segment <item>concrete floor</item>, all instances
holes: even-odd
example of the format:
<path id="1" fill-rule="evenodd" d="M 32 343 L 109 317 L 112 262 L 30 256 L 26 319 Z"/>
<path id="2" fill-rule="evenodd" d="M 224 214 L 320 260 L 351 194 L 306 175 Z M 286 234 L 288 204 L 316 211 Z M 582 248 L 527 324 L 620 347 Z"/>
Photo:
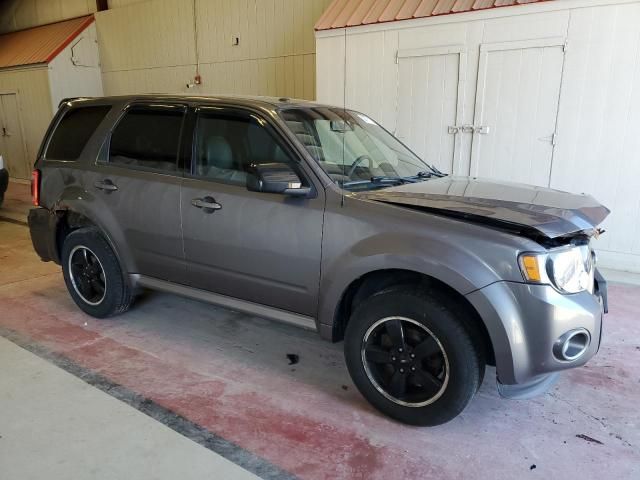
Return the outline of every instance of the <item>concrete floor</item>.
<path id="1" fill-rule="evenodd" d="M 79 378 L 59 368 L 3 338 L 0 338 L 0 363 L 2 370 L 0 383 L 0 479 L 55 479 L 96 478 L 103 479 L 148 478 L 172 480 L 177 479 L 230 478 L 251 480 L 258 478 L 234 464 L 111 396 L 89 385 Z"/>
<path id="2" fill-rule="evenodd" d="M 146 414 L 146 420 L 171 427 L 177 446 L 186 437 L 209 449 L 263 478 L 295 477 L 305 479 L 367 478 L 475 478 L 512 479 L 524 474 L 529 478 L 640 478 L 640 315 L 640 287 L 612 284 L 601 352 L 585 367 L 565 373 L 550 393 L 529 401 L 505 401 L 496 396 L 494 372 L 490 369 L 478 394 L 466 411 L 451 423 L 431 429 L 410 428 L 389 420 L 370 408 L 351 383 L 342 359 L 342 344 L 333 345 L 308 332 L 167 294 L 147 293 L 127 314 L 108 320 L 91 319 L 77 309 L 66 292 L 58 266 L 40 262 L 32 251 L 26 226 L 0 221 L 0 334 L 28 351 L 58 367 L 40 367 L 46 376 L 63 368 L 88 383 L 98 393 L 80 402 L 83 419 L 94 411 L 97 419 L 106 414 L 120 434 L 138 448 L 151 446 L 131 420 L 134 408 Z M 37 379 L 18 367 L 0 387 L 23 401 L 13 402 L 0 392 L 0 433 L 12 431 L 21 453 L 2 447 L 7 438 L 0 438 L 0 473 L 9 462 L 19 477 L 20 468 L 45 470 L 50 459 L 63 457 L 83 469 L 75 478 L 110 478 L 105 473 L 141 461 L 130 455 L 78 458 L 82 454 L 66 447 L 63 441 L 35 442 L 32 428 L 39 428 L 41 437 L 67 431 L 70 439 L 88 437 L 101 428 L 85 428 L 60 410 L 79 402 L 73 387 L 51 390 L 61 398 L 31 410 L 20 405 L 36 392 Z M 0 345 L 1 372 L 11 370 L 9 359 L 16 347 L 3 341 Z M 171 461 L 189 472 L 191 457 L 174 455 Z M 103 398 L 108 394 L 123 402 L 121 414 Z M 29 423 L 25 417 L 45 414 L 49 420 Z M 299 364 L 288 365 L 287 353 L 299 354 Z M 100 473 L 91 473 L 99 462 L 105 462 Z M 236 472 L 223 474 L 220 478 L 233 478 Z"/>

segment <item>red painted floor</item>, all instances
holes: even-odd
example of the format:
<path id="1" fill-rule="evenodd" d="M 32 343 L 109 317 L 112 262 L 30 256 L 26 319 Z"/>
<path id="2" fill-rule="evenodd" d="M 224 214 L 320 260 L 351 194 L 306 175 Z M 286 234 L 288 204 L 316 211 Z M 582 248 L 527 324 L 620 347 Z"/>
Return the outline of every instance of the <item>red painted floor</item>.
<path id="1" fill-rule="evenodd" d="M 467 410 L 451 423 L 432 429 L 406 427 L 386 419 L 370 408 L 351 383 L 342 360 L 342 344 L 331 345 L 312 333 L 173 296 L 155 293 L 146 295 L 124 316 L 100 321 L 82 314 L 70 300 L 57 267 L 39 262 L 31 250 L 26 227 L 0 222 L 0 326 L 11 330 L 166 407 L 302 479 L 373 478 L 477 478 L 512 479 L 522 475 L 532 478 L 640 478 L 640 287 L 612 286 L 610 290 L 611 313 L 607 316 L 601 353 L 584 368 L 566 373 L 551 393 L 530 401 L 505 401 L 496 396 L 493 370 L 488 371 L 483 387 Z M 298 353 L 300 363 L 288 366 L 286 353 Z"/>

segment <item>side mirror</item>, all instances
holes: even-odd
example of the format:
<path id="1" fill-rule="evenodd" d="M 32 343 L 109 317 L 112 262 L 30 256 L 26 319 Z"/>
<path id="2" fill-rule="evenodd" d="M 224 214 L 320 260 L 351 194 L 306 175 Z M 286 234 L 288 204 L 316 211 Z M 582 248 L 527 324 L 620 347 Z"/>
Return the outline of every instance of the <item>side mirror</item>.
<path id="1" fill-rule="evenodd" d="M 284 194 L 284 195 L 300 197 L 307 197 L 311 191 L 310 187 L 304 187 L 300 178 L 287 163 L 273 163 L 257 164 L 251 165 L 247 177 L 246 186 L 249 191 Z"/>

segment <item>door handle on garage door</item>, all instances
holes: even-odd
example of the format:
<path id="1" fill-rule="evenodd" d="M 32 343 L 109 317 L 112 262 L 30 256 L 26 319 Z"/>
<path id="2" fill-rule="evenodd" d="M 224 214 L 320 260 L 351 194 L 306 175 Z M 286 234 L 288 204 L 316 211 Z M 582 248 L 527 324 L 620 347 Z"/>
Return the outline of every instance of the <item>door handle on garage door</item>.
<path id="1" fill-rule="evenodd" d="M 101 181 L 97 181 L 94 183 L 94 187 L 104 191 L 109 192 L 118 190 L 118 188 L 111 180 L 107 179 Z"/>
<path id="2" fill-rule="evenodd" d="M 210 196 L 207 196 L 203 198 L 196 198 L 191 201 L 191 204 L 195 207 L 203 209 L 205 213 L 211 213 L 222 208 L 222 206 L 218 203 Z"/>

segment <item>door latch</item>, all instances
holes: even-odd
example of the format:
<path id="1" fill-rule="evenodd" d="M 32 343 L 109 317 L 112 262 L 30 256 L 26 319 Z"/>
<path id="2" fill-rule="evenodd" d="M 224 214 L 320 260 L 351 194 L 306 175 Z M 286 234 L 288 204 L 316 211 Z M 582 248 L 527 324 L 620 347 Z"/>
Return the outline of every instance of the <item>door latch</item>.
<path id="1" fill-rule="evenodd" d="M 487 126 L 476 126 L 466 124 L 468 125 L 454 126 L 448 126 L 448 130 L 447 130 L 449 134 L 466 133 L 471 133 L 471 134 L 475 133 L 480 134 L 488 134 L 491 128 Z"/>

